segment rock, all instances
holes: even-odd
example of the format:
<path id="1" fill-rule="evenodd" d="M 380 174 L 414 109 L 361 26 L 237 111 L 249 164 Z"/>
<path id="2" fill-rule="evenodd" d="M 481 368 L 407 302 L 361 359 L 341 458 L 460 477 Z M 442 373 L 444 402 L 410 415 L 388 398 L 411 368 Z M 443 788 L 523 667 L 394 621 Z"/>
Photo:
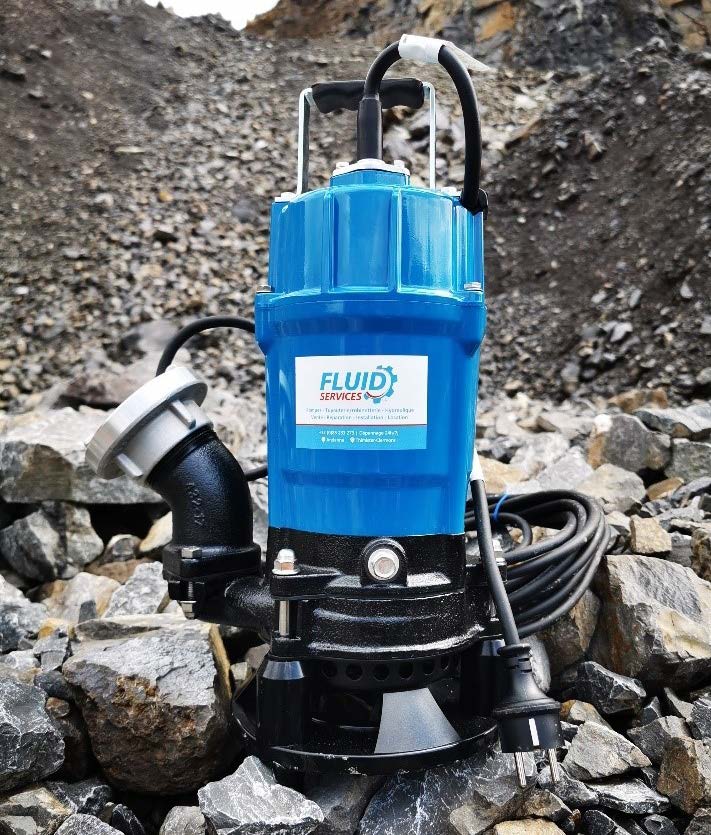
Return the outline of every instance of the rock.
<path id="1" fill-rule="evenodd" d="M 103 617 L 111 617 L 119 615 L 134 615 L 158 613 L 163 610 L 169 601 L 168 590 L 168 583 L 163 579 L 161 563 L 154 562 L 138 566 L 129 580 L 113 594 Z"/>
<path id="2" fill-rule="evenodd" d="M 646 692 L 640 681 L 615 673 L 594 662 L 585 662 L 578 668 L 575 691 L 581 698 L 591 703 L 604 715 L 612 715 L 629 712 L 635 712 L 640 709 L 646 696 Z"/>
<path id="3" fill-rule="evenodd" d="M 528 478 L 533 478 L 540 472 L 563 456 L 570 446 L 570 442 L 561 434 L 545 432 L 534 435 L 516 451 L 511 459 L 510 464 L 518 469 Z"/>
<path id="4" fill-rule="evenodd" d="M 32 684 L 39 669 L 39 664 L 31 649 L 22 651 L 14 651 L 0 657 L 0 677 L 12 677 L 19 681 Z"/>
<path id="5" fill-rule="evenodd" d="M 591 418 L 560 410 L 561 411 L 549 411 L 541 413 L 537 420 L 537 425 L 542 431 L 551 432 L 558 432 L 572 442 L 588 437 L 593 427 L 593 419 Z"/>
<path id="6" fill-rule="evenodd" d="M 610 726 L 593 705 L 583 701 L 572 699 L 564 702 L 561 706 L 561 718 L 570 723 L 577 725 L 581 725 L 588 721 L 596 722 L 606 727 L 610 728 Z"/>
<path id="7" fill-rule="evenodd" d="M 578 603 L 568 612 L 551 626 L 538 634 L 546 649 L 550 662 L 551 672 L 555 675 L 567 667 L 580 661 L 587 652 L 597 624 L 600 608 L 600 602 L 594 593 L 588 589 Z"/>
<path id="8" fill-rule="evenodd" d="M 75 813 L 99 816 L 106 805 L 111 801 L 113 794 L 112 790 L 109 786 L 94 778 L 72 783 L 60 781 L 50 781 L 46 783 L 46 788 L 57 798 Z"/>
<path id="9" fill-rule="evenodd" d="M 103 543 L 92 528 L 88 510 L 63 503 L 56 503 L 15 521 L 12 525 L 0 531 L 0 553 L 19 574 L 30 579 L 44 581 L 61 577 L 66 579 L 75 575 L 103 551 Z"/>
<path id="10" fill-rule="evenodd" d="M 672 444 L 672 460 L 666 471 L 666 475 L 680 477 L 686 482 L 706 476 L 711 472 L 711 443 L 697 442 L 686 440 L 674 440 Z"/>
<path id="11" fill-rule="evenodd" d="M 312 832 L 323 822 L 324 816 L 318 805 L 294 790 L 280 785 L 275 779 L 271 770 L 255 757 L 248 757 L 235 773 L 216 782 L 209 783 L 197 792 L 201 811 L 214 829 L 216 835 L 246 835 L 251 832 L 263 834 L 288 832 L 297 835 L 307 835 Z"/>
<path id="12" fill-rule="evenodd" d="M 137 556 L 140 543 L 141 540 L 137 537 L 129 534 L 117 534 L 110 539 L 105 548 L 102 555 L 95 563 L 101 565 L 134 560 Z"/>
<path id="13" fill-rule="evenodd" d="M 647 497 L 650 501 L 654 501 L 658 499 L 667 498 L 675 493 L 683 484 L 683 480 L 677 477 L 664 479 L 647 487 Z"/>
<path id="14" fill-rule="evenodd" d="M 352 835 L 356 832 L 360 820 L 372 796 L 382 781 L 381 778 L 350 775 L 319 775 L 315 786 L 306 793 L 307 797 L 319 806 L 325 818 L 315 831 L 315 835 Z"/>
<path id="15" fill-rule="evenodd" d="M 57 831 L 54 835 L 123 835 L 120 831 L 102 821 L 96 817 L 85 814 L 75 814 L 66 820 Z"/>
<path id="16" fill-rule="evenodd" d="M 46 695 L 61 699 L 67 701 L 73 701 L 74 697 L 74 693 L 64 678 L 60 671 L 55 670 L 47 673 L 38 673 L 35 677 L 34 682 L 35 686 L 43 690 Z"/>
<path id="17" fill-rule="evenodd" d="M 585 808 L 596 805 L 599 800 L 594 786 L 588 786 L 584 783 L 571 777 L 562 768 L 559 780 L 554 783 L 551 776 L 550 767 L 545 767 L 538 775 L 538 786 L 553 792 L 570 808 Z"/>
<path id="18" fill-rule="evenodd" d="M 633 722 L 633 726 L 640 727 L 658 719 L 662 718 L 663 714 L 660 699 L 655 695 L 642 709 L 636 716 Z"/>
<path id="19" fill-rule="evenodd" d="M 78 642 L 93 641 L 105 641 L 141 635 L 163 629 L 173 630 L 180 629 L 186 625 L 184 616 L 166 612 L 158 614 L 146 615 L 121 615 L 111 618 L 101 618 L 82 622 L 74 628 L 75 637 Z"/>
<path id="20" fill-rule="evenodd" d="M 65 660 L 70 653 L 69 639 L 67 635 L 54 632 L 48 636 L 39 639 L 35 644 L 33 648 L 33 652 L 36 658 L 40 660 L 42 672 L 47 672 L 60 669 Z"/>
<path id="21" fill-rule="evenodd" d="M 523 480 L 524 475 L 522 470 L 510 465 L 502 463 L 494 459 L 480 456 L 479 459 L 484 476 L 487 492 L 497 494 L 505 492 L 508 485 L 517 483 Z"/>
<path id="22" fill-rule="evenodd" d="M 669 713 L 682 719 L 687 722 L 690 722 L 693 709 L 693 705 L 677 697 L 675 693 L 669 688 L 664 688 L 664 695 Z"/>
<path id="23" fill-rule="evenodd" d="M 228 664 L 217 627 L 197 622 L 181 621 L 168 617 L 162 628 L 107 640 L 82 640 L 75 648 L 75 655 L 64 664 L 63 672 L 68 681 L 79 689 L 78 701 L 91 738 L 93 751 L 107 777 L 119 788 L 153 794 L 174 794 L 194 790 L 211 778 L 223 761 L 223 747 L 227 740 L 228 714 Z M 105 626 L 111 630 L 110 619 Z"/>
<path id="24" fill-rule="evenodd" d="M 198 807 L 186 806 L 177 806 L 171 809 L 165 819 L 161 827 L 159 835 L 205 835 L 206 829 L 205 819 L 202 813 Z"/>
<path id="25" fill-rule="evenodd" d="M 524 819 L 513 821 L 507 821 L 497 824 L 492 831 L 493 835 L 563 835 L 562 831 L 556 824 L 551 821 L 534 819 Z"/>
<path id="26" fill-rule="evenodd" d="M 511 816 L 509 809 L 517 808 L 522 797 L 515 775 L 512 756 L 494 753 L 488 756 L 482 754 L 452 765 L 439 767 L 419 774 L 399 774 L 389 779 L 373 797 L 360 824 L 359 835 L 398 835 L 403 832 L 443 832 L 452 830 L 458 833 L 482 832 L 494 823 Z M 535 773 L 533 758 L 529 754 L 526 758 L 526 774 L 531 775 Z"/>
<path id="27" fill-rule="evenodd" d="M 577 489 L 578 485 L 592 475 L 593 470 L 586 460 L 582 451 L 578 446 L 570 449 L 553 463 L 547 466 L 538 476 L 537 480 L 541 490 L 561 489 L 572 490 Z"/>
<path id="28" fill-rule="evenodd" d="M 112 811 L 109 823 L 116 829 L 124 835 L 145 835 L 145 829 L 136 815 L 130 808 L 122 804 L 117 804 Z"/>
<path id="29" fill-rule="evenodd" d="M 0 799 L 0 832 L 12 835 L 53 835 L 61 825 L 71 814 L 71 809 L 62 803 L 44 787 L 34 786 L 17 793 Z M 91 835 L 87 832 L 81 835 Z"/>
<path id="30" fill-rule="evenodd" d="M 44 605 L 30 602 L 21 591 L 10 584 L 0 574 L 0 654 L 16 650 L 23 640 L 35 637 L 47 615 L 47 611 Z"/>
<path id="31" fill-rule="evenodd" d="M 58 580 L 43 589 L 46 595 L 42 601 L 51 617 L 58 618 L 73 624 L 102 615 L 106 610 L 113 595 L 120 586 L 116 581 L 109 578 L 81 572 L 69 581 Z"/>
<path id="32" fill-rule="evenodd" d="M 143 555 L 159 555 L 163 548 L 170 543 L 172 536 L 172 514 L 168 513 L 161 517 L 155 522 L 154 522 L 145 538 L 140 542 L 139 549 L 139 553 Z"/>
<path id="33" fill-rule="evenodd" d="M 45 710 L 45 694 L 37 688 L 8 678 L 0 679 L 0 793 L 51 775 L 61 767 L 64 759 L 64 741 Z"/>
<path id="34" fill-rule="evenodd" d="M 692 710 L 690 723 L 693 736 L 699 739 L 711 739 L 711 697 L 707 696 L 698 699 L 694 702 Z"/>
<path id="35" fill-rule="evenodd" d="M 66 408 L 52 411 L 28 413 L 15 418 L 0 436 L 0 496 L 7 502 L 67 501 L 92 504 L 121 504 L 154 503 L 162 501 L 156 493 L 124 477 L 108 481 L 98 478 L 84 461 L 85 445 L 106 417 L 106 413 L 98 410 Z"/>
<path id="36" fill-rule="evenodd" d="M 691 570 L 667 561 L 648 557 L 607 556 L 598 574 L 596 589 L 604 605 L 592 649 L 593 658 L 611 670 L 663 686 L 691 686 L 707 677 L 711 671 L 711 584 L 698 578 Z"/>
<path id="37" fill-rule="evenodd" d="M 711 830 L 711 808 L 706 808 L 697 810 L 685 831 L 683 835 L 707 835 Z"/>
<path id="38" fill-rule="evenodd" d="M 623 781 L 607 781 L 596 784 L 595 788 L 598 795 L 598 804 L 604 808 L 635 815 L 650 814 L 667 810 L 670 805 L 666 797 L 648 786 L 641 779 L 634 779 Z"/>
<path id="39" fill-rule="evenodd" d="M 583 819 L 585 830 L 589 835 L 629 835 L 628 830 L 623 829 L 616 821 L 602 811 L 595 809 L 584 812 Z"/>
<path id="40" fill-rule="evenodd" d="M 662 528 L 658 521 L 653 517 L 645 518 L 633 515 L 630 522 L 631 546 L 633 553 L 649 556 L 664 557 L 671 553 L 672 545 L 670 534 Z"/>
<path id="41" fill-rule="evenodd" d="M 87 572 L 98 576 L 107 577 L 116 581 L 121 585 L 125 585 L 133 576 L 137 568 L 142 565 L 153 564 L 152 560 L 148 558 L 142 558 L 98 565 L 95 563 L 87 567 Z"/>
<path id="42" fill-rule="evenodd" d="M 694 440 L 702 440 L 711 436 L 711 404 L 698 404 L 682 408 L 667 408 L 663 409 L 643 408 L 636 411 L 635 415 L 648 427 L 676 438 L 684 438 Z"/>
<path id="43" fill-rule="evenodd" d="M 669 798 L 673 804 L 689 815 L 693 815 L 700 807 L 711 806 L 711 742 L 678 737 L 670 740 L 665 750 L 657 786 L 658 790 Z"/>
<path id="44" fill-rule="evenodd" d="M 567 830 L 574 824 L 573 815 L 570 809 L 563 801 L 550 791 L 536 787 L 524 795 L 517 815 L 521 818 L 535 818 L 548 820 L 565 825 Z"/>
<path id="45" fill-rule="evenodd" d="M 662 815 L 655 814 L 647 817 L 644 821 L 644 830 L 651 835 L 679 835 L 679 831 L 671 819 Z"/>
<path id="46" fill-rule="evenodd" d="M 691 540 L 691 568 L 698 576 L 707 581 L 711 581 L 711 525 L 704 525 L 699 527 L 693 532 Z"/>
<path id="47" fill-rule="evenodd" d="M 677 737 L 690 737 L 689 726 L 681 719 L 674 716 L 660 718 L 640 727 L 628 729 L 627 734 L 630 739 L 651 761 L 655 765 L 659 765 L 663 759 L 664 750 L 670 739 Z"/>
<path id="48" fill-rule="evenodd" d="M 577 779 L 586 780 L 594 780 L 623 774 L 632 769 L 645 767 L 651 764 L 649 759 L 633 744 L 616 732 L 595 722 L 586 722 L 581 726 L 566 755 L 563 766 L 567 774 Z"/>
<path id="49" fill-rule="evenodd" d="M 612 464 L 604 464 L 578 485 L 578 491 L 599 499 L 606 505 L 622 512 L 627 512 L 635 503 L 643 500 L 646 491 L 642 479 L 636 475 Z"/>
<path id="50" fill-rule="evenodd" d="M 588 447 L 588 460 L 592 467 L 597 469 L 603 464 L 612 464 L 627 470 L 637 473 L 647 469 L 662 470 L 670 460 L 670 440 L 665 435 L 648 430 L 638 418 L 624 414 L 617 415 L 599 415 L 595 420 L 592 434 Z"/>

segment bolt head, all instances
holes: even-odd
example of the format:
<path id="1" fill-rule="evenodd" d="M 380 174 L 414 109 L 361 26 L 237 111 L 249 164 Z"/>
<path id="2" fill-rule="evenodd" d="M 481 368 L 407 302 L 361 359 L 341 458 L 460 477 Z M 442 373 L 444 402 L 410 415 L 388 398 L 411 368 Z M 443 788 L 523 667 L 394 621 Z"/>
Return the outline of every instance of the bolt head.
<path id="1" fill-rule="evenodd" d="M 387 547 L 379 547 L 368 556 L 367 567 L 368 572 L 372 579 L 380 581 L 387 581 L 392 579 L 398 574 L 400 567 L 400 555 L 394 550 Z"/>
<path id="2" fill-rule="evenodd" d="M 298 572 L 298 563 L 294 551 L 289 548 L 282 548 L 278 552 L 274 562 L 273 571 L 274 574 L 294 574 Z"/>

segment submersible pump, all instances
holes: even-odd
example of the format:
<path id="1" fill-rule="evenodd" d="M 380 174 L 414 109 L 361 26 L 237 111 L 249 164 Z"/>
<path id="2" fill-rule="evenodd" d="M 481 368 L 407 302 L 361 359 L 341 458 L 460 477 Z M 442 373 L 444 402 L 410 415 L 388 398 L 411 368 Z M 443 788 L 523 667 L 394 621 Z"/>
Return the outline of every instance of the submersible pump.
<path id="1" fill-rule="evenodd" d="M 515 753 L 519 779 L 525 784 L 523 751 L 547 750 L 554 780 L 557 774 L 556 750 L 562 743 L 557 703 L 540 690 L 533 677 L 530 648 L 522 639 L 554 622 L 574 606 L 587 589 L 610 537 L 603 515 L 594 499 L 561 490 L 518 496 L 488 496 L 474 446 L 479 353 L 485 329 L 483 230 L 488 208 L 486 193 L 480 188 L 481 136 L 476 96 L 464 54 L 448 42 L 406 35 L 379 54 L 364 80 L 316 83 L 300 95 L 297 188 L 272 203 L 268 284 L 256 296 L 254 321 L 232 316 L 211 317 L 188 324 L 167 345 L 156 376 L 115 409 L 88 444 L 87 461 L 106 479 L 125 473 L 157 491 L 172 509 L 173 533 L 162 559 L 170 594 L 187 616 L 256 630 L 270 647 L 259 670 L 233 701 L 233 716 L 250 749 L 287 776 L 311 770 L 382 774 L 433 766 L 468 756 L 498 733 L 503 751 Z M 266 359 L 267 466 L 245 472 L 217 436 L 201 405 L 208 389 L 189 369 L 171 364 L 180 347 L 198 331 L 231 326 L 254 332 Z M 440 64 L 456 86 L 464 118 L 465 157 L 462 189 L 438 188 L 435 181 L 435 90 L 415 78 L 383 79 L 400 58 Z M 403 163 L 382 160 L 382 110 L 399 105 L 430 109 L 429 188 L 413 186 Z M 322 113 L 357 109 L 357 152 L 355 162 L 338 164 L 327 187 L 308 190 L 309 117 L 314 106 Z M 266 554 L 254 542 L 249 481 L 268 476 L 269 526 Z M 555 530 L 549 538 L 534 542 L 533 525 Z M 497 535 L 515 529 L 518 538 Z"/>

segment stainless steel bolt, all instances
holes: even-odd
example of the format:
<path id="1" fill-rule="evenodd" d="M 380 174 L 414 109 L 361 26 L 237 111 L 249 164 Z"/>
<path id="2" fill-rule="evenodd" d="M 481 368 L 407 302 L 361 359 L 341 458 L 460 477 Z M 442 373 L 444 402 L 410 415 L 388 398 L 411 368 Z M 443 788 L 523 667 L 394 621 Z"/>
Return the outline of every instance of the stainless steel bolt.
<path id="1" fill-rule="evenodd" d="M 290 575 L 298 573 L 298 563 L 294 551 L 289 548 L 282 548 L 278 552 L 274 562 L 273 573 L 279 575 Z"/>
<path id="2" fill-rule="evenodd" d="M 396 551 L 387 547 L 378 547 L 368 556 L 367 569 L 372 579 L 383 581 L 391 580 L 396 576 L 400 568 L 400 557 Z"/>

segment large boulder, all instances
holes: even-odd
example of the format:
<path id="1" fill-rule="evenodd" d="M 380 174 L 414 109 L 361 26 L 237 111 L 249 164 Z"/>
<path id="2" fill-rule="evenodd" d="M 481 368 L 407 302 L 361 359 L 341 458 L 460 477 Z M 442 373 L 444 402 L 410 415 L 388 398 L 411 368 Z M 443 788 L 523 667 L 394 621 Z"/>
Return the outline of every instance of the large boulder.
<path id="1" fill-rule="evenodd" d="M 606 557 L 598 574 L 596 588 L 604 605 L 592 649 L 593 658 L 607 668 L 652 684 L 685 687 L 704 680 L 711 674 L 711 584 L 701 579 L 691 570 L 670 562 L 649 557 L 619 555 Z"/>
<path id="2" fill-rule="evenodd" d="M 0 574 L 0 654 L 7 653 L 17 649 L 22 640 L 28 638 L 34 638 L 37 634 L 42 623 L 47 618 L 47 609 L 41 604 L 30 602 L 19 589 L 9 583 Z"/>
<path id="3" fill-rule="evenodd" d="M 51 775 L 61 767 L 64 760 L 64 743 L 60 733 L 51 720 L 45 709 L 45 695 L 43 691 L 30 685 L 18 682 L 11 678 L 0 678 L 0 794 Z"/>
<path id="4" fill-rule="evenodd" d="M 291 835 L 310 835 L 323 821 L 323 812 L 318 805 L 293 789 L 280 785 L 269 768 L 255 757 L 247 757 L 234 774 L 205 786 L 198 791 L 200 809 L 216 835 L 265 835 L 287 833 Z"/>
<path id="5" fill-rule="evenodd" d="M 86 408 L 76 411 L 70 408 L 29 413 L 10 420 L 0 438 L 0 496 L 8 502 L 68 501 L 93 504 L 120 504 L 153 503 L 162 501 L 156 493 L 124 477 L 109 481 L 98 478 L 84 461 L 85 445 L 106 418 L 106 412 Z"/>
<path id="6" fill-rule="evenodd" d="M 94 753 L 107 777 L 117 787 L 152 794 L 174 794 L 191 791 L 206 783 L 226 763 L 229 701 L 228 664 L 217 627 L 164 615 L 153 615 L 153 629 L 139 623 L 141 617 L 134 617 L 135 632 L 126 625 L 118 637 L 112 637 L 112 620 L 104 621 L 104 640 L 85 639 L 76 645 L 74 656 L 65 663 L 63 672 L 68 681 L 77 688 L 79 705 L 88 728 Z"/>
<path id="7" fill-rule="evenodd" d="M 0 532 L 0 553 L 15 571 L 23 577 L 33 580 L 45 581 L 60 578 L 67 579 L 75 575 L 103 552 L 103 542 L 93 529 L 88 510 L 65 503 L 54 503 L 19 519 Z"/>

